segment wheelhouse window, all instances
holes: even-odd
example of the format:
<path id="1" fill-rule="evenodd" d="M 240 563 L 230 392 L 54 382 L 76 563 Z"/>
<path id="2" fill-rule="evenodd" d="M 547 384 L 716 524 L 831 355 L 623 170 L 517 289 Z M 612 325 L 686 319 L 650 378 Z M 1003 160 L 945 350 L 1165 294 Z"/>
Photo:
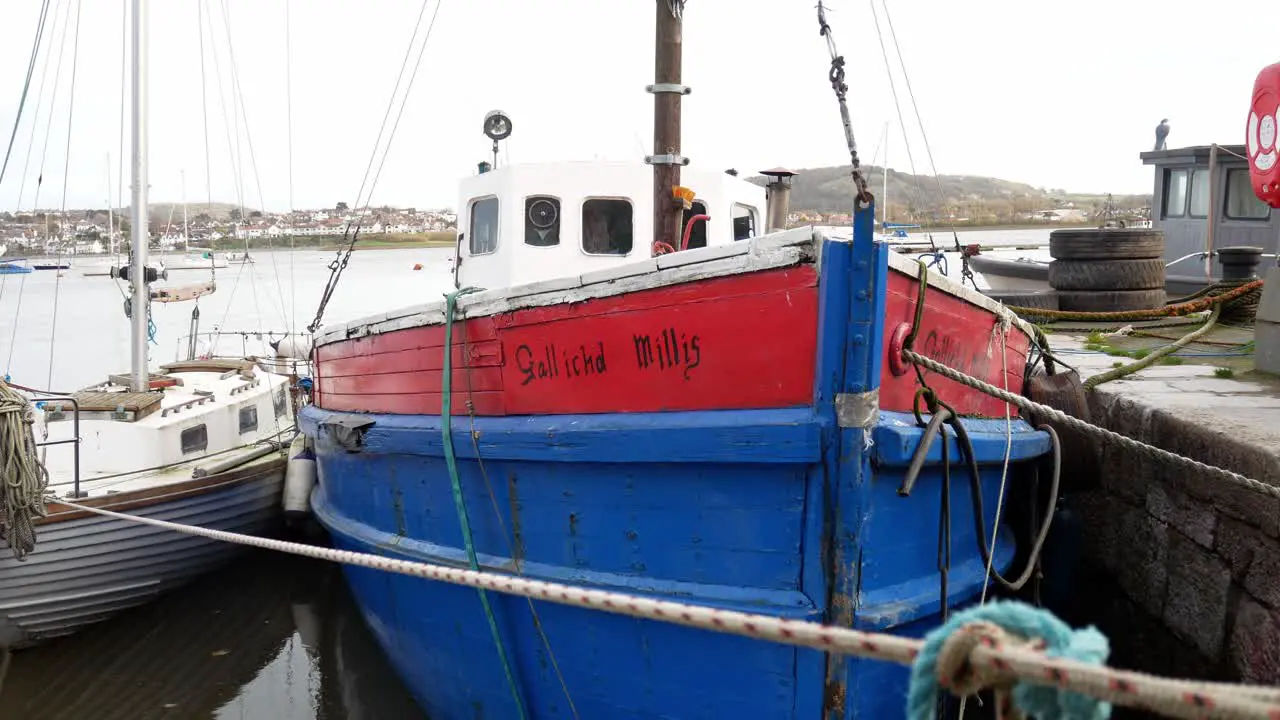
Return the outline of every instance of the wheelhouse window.
<path id="1" fill-rule="evenodd" d="M 707 243 L 707 225 L 709 221 L 699 220 L 693 227 L 689 235 L 688 249 L 706 247 Z M 691 203 L 691 208 L 684 211 L 682 222 L 682 242 L 683 240 L 683 233 L 688 226 L 691 219 L 696 216 L 708 214 L 704 201 L 695 201 Z"/>
<path id="2" fill-rule="evenodd" d="M 1189 215 L 1196 218 L 1207 218 L 1210 204 L 1209 198 L 1210 188 L 1210 175 L 1208 169 L 1196 169 L 1191 176 L 1191 185 Z"/>
<path id="3" fill-rule="evenodd" d="M 630 201 L 623 199 L 609 199 L 598 198 L 586 200 L 583 204 L 582 228 L 583 226 L 582 248 L 587 254 L 606 255 L 626 255 L 631 252 L 633 245 L 633 210 Z"/>
<path id="4" fill-rule="evenodd" d="M 469 250 L 471 255 L 480 255 L 496 252 L 498 241 L 499 217 L 499 202 L 497 198 L 490 197 L 473 201 L 471 205 L 469 236 Z"/>
<path id="5" fill-rule="evenodd" d="M 239 409 L 239 429 L 240 435 L 258 430 L 258 414 L 256 406 L 246 406 Z"/>
<path id="6" fill-rule="evenodd" d="M 1248 169 L 1228 169 L 1226 181 L 1227 188 L 1225 196 L 1225 218 L 1233 220 L 1249 220 L 1258 221 L 1270 219 L 1271 213 L 1271 208 L 1259 199 L 1253 191 Z"/>
<path id="7" fill-rule="evenodd" d="M 203 451 L 207 449 L 208 445 L 208 437 L 206 425 L 201 424 L 182 431 L 180 438 L 182 452 L 186 454 Z"/>
<path id="8" fill-rule="evenodd" d="M 560 202 L 558 198 L 547 196 L 529 196 L 525 202 L 525 221 L 524 242 L 528 245 L 538 247 L 550 247 L 560 245 Z"/>
<path id="9" fill-rule="evenodd" d="M 735 241 L 745 240 L 756 236 L 758 224 L 757 219 L 757 213 L 756 208 L 739 203 L 734 203 L 732 211 L 733 237 Z"/>
<path id="10" fill-rule="evenodd" d="M 1184 217 L 1186 211 L 1188 171 L 1184 169 L 1176 170 L 1166 170 L 1165 179 L 1165 194 L 1163 214 L 1166 218 Z"/>

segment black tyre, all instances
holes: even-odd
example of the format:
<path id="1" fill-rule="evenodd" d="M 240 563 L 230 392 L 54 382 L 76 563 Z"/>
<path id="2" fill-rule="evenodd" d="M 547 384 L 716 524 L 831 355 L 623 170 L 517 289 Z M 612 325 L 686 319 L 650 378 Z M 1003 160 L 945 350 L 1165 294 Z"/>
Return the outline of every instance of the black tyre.
<path id="1" fill-rule="evenodd" d="M 1060 309 L 1057 294 L 1052 291 L 1024 292 L 1009 291 L 1001 292 L 986 292 L 985 295 L 1007 306 L 1054 310 Z"/>
<path id="2" fill-rule="evenodd" d="M 1145 229 L 1130 229 L 1106 228 L 1102 229 L 1065 229 L 1052 231 L 1050 238 L 1050 254 L 1053 259 L 1063 260 L 1157 259 L 1164 257 L 1164 231 Z"/>
<path id="3" fill-rule="evenodd" d="M 1060 309 L 1065 311 L 1086 312 L 1105 312 L 1143 310 L 1159 308 L 1165 305 L 1166 295 L 1163 289 L 1150 289 L 1146 290 L 1088 291 L 1058 291 Z"/>
<path id="4" fill-rule="evenodd" d="M 1126 260 L 1055 260 L 1049 265 L 1048 278 L 1050 286 L 1057 290 L 1075 291 L 1080 290 L 1139 290 L 1162 289 L 1165 283 L 1165 267 L 1163 259 Z"/>

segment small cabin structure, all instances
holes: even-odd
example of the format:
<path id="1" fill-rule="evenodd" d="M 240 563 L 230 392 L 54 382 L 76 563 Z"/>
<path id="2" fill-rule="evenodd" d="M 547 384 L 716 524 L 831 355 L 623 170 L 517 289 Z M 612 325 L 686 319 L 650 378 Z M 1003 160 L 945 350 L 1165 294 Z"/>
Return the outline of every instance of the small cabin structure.
<path id="1" fill-rule="evenodd" d="M 1218 145 L 1211 173 L 1210 160 L 1212 146 L 1199 146 L 1144 152 L 1140 156 L 1144 164 L 1155 166 L 1152 212 L 1152 227 L 1164 231 L 1166 263 L 1176 263 L 1167 269 L 1170 279 L 1180 276 L 1195 276 L 1203 282 L 1204 274 L 1195 258 L 1203 259 L 1203 254 L 1234 246 L 1253 246 L 1262 248 L 1264 253 L 1274 255 L 1280 247 L 1280 211 L 1273 210 L 1256 196 L 1251 185 L 1244 145 Z M 1221 278 L 1221 264 L 1215 261 L 1212 265 L 1214 280 Z"/>
<path id="2" fill-rule="evenodd" d="M 456 278 L 460 287 L 503 288 L 599 271 L 653 257 L 654 192 L 652 166 L 638 163 L 592 161 L 508 166 L 492 170 L 482 163 L 479 174 L 460 181 Z M 688 248 L 728 245 L 763 234 L 767 205 L 765 188 L 728 173 L 684 168 L 681 183 L 695 194 L 684 214 Z M 672 245 L 678 252 L 683 238 L 672 238 Z"/>

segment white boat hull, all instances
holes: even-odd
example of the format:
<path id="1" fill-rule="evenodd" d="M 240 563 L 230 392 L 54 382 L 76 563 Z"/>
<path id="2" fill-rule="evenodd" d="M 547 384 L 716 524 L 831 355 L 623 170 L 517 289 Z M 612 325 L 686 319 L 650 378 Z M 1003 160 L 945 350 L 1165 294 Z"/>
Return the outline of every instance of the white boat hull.
<path id="1" fill-rule="evenodd" d="M 977 255 L 969 259 L 970 268 L 982 279 L 989 290 L 996 292 L 1032 292 L 1047 291 L 1051 289 L 1048 280 L 1048 263 L 1026 259 L 1011 259 L 999 258 L 983 255 Z"/>
<path id="2" fill-rule="evenodd" d="M 157 595 L 209 571 L 235 556 L 243 547 L 158 528 L 131 521 L 83 513 L 55 503 L 50 506 L 50 517 L 37 527 L 38 542 L 35 550 L 21 563 L 5 549 L 0 557 L 0 648 L 20 648 L 68 634 L 154 599 Z M 130 514 L 248 534 L 264 534 L 278 527 L 285 463 L 276 453 L 215 477 L 170 485 L 158 501 L 152 492 L 130 492 L 98 498 L 92 504 Z"/>

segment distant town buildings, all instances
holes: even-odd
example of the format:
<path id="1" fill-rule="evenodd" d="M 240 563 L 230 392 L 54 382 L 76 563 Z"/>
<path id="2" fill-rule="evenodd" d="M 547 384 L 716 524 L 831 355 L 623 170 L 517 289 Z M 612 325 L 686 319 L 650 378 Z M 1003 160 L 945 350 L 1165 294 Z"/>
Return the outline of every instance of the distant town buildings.
<path id="1" fill-rule="evenodd" d="M 280 214 L 233 209 L 216 218 L 204 211 L 188 214 L 185 237 L 181 205 L 164 217 L 152 216 L 149 231 L 152 245 L 165 250 L 186 244 L 205 245 L 228 240 L 262 240 L 342 235 L 350 227 L 359 226 L 362 235 L 398 234 L 407 235 L 456 230 L 456 214 L 450 209 L 430 210 L 386 207 L 350 210 L 341 202 L 336 208 L 294 211 Z M 10 253 L 87 254 L 111 252 L 129 237 L 129 217 L 101 210 L 41 211 L 0 213 L 0 245 L 8 245 Z"/>

